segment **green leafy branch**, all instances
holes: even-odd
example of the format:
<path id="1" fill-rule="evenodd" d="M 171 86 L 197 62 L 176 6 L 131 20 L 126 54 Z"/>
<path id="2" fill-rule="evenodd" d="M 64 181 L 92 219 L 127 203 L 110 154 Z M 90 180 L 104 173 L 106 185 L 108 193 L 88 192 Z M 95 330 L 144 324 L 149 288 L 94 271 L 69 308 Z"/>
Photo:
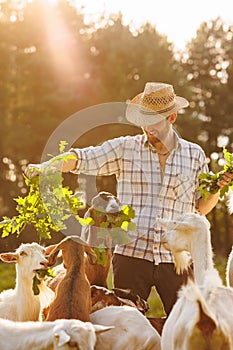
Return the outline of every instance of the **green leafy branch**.
<path id="1" fill-rule="evenodd" d="M 224 147 L 223 152 L 224 158 L 225 160 L 225 164 L 222 170 L 216 173 L 203 173 L 199 175 L 200 182 L 199 183 L 199 188 L 198 188 L 203 198 L 206 199 L 208 198 L 209 194 L 214 194 L 218 192 L 220 188 L 219 187 L 218 182 L 222 180 L 225 172 L 233 173 L 233 153 L 228 152 Z M 220 197 L 222 197 L 227 193 L 229 189 L 233 189 L 233 178 L 231 181 L 220 190 Z"/>
<path id="2" fill-rule="evenodd" d="M 54 278 L 55 276 L 55 274 L 53 270 L 51 269 L 46 270 L 44 269 L 38 269 L 37 271 L 36 269 L 36 274 L 34 275 L 33 280 L 32 288 L 34 295 L 38 295 L 40 294 L 40 290 L 38 286 L 41 284 L 41 279 L 44 279 L 45 277 L 46 276 Z"/>
<path id="3" fill-rule="evenodd" d="M 74 157 L 71 155 L 64 155 L 60 154 L 52 158 L 48 165 L 38 170 L 38 176 L 28 178 L 24 175 L 25 184 L 28 188 L 28 194 L 24 197 L 19 196 L 18 198 L 14 199 L 17 203 L 16 210 L 19 213 L 11 218 L 4 217 L 0 224 L 0 230 L 2 230 L 2 237 L 6 237 L 10 234 L 15 234 L 20 235 L 27 225 L 33 225 L 40 238 L 51 238 L 51 232 L 58 232 L 67 228 L 64 222 L 72 216 L 82 225 L 93 225 L 94 221 L 90 218 L 84 219 L 78 215 L 78 210 L 84 205 L 80 200 L 80 194 L 72 192 L 69 188 L 62 185 L 63 179 L 61 172 L 56 170 L 60 165 L 60 161 L 65 162 Z M 109 232 L 109 227 L 114 228 L 111 232 L 111 239 L 114 244 L 118 244 L 127 243 L 127 237 L 124 232 L 135 230 L 136 226 L 131 220 L 135 215 L 134 211 L 131 207 L 123 206 L 120 213 L 116 219 L 110 215 L 106 215 L 106 222 L 102 223 L 102 227 L 99 233 L 100 237 L 105 238 Z M 59 152 L 64 152 L 67 142 L 61 141 L 59 147 Z M 99 248 L 101 252 L 101 243 Z"/>
<path id="4" fill-rule="evenodd" d="M 105 221 L 101 222 L 100 227 L 97 232 L 97 237 L 100 243 L 94 250 L 97 256 L 97 263 L 106 266 L 107 262 L 107 255 L 106 246 L 108 246 L 108 243 L 104 243 L 110 241 L 111 245 L 122 244 L 126 244 L 130 242 L 130 238 L 127 232 L 136 230 L 137 226 L 132 220 L 135 216 L 135 212 L 133 208 L 126 205 L 122 205 L 120 212 L 116 214 L 118 215 L 114 215 L 110 213 L 104 213 Z M 96 212 L 96 216 L 102 216 L 104 209 L 99 207 Z M 96 225 L 93 219 L 89 224 L 92 225 Z"/>
<path id="5" fill-rule="evenodd" d="M 19 197 L 13 200 L 17 202 L 16 211 L 19 213 L 11 218 L 3 217 L 3 221 L 0 222 L 0 228 L 2 231 L 2 237 L 6 237 L 10 234 L 15 234 L 19 235 L 25 228 L 28 224 L 32 224 L 41 238 L 51 238 L 51 231 L 59 232 L 61 230 L 66 229 L 65 221 L 71 216 L 75 216 L 79 220 L 78 209 L 84 204 L 80 201 L 78 193 L 74 193 L 67 187 L 63 187 L 62 184 L 63 178 L 60 171 L 56 171 L 56 165 L 62 161 L 66 162 L 67 161 L 74 156 L 71 155 L 58 155 L 51 160 L 45 168 L 37 170 L 39 176 L 28 178 L 23 174 L 25 183 L 29 189 L 28 194 L 24 197 Z M 63 152 L 67 142 L 61 141 L 59 151 Z M 82 219 L 82 224 L 84 224 L 86 220 Z"/>

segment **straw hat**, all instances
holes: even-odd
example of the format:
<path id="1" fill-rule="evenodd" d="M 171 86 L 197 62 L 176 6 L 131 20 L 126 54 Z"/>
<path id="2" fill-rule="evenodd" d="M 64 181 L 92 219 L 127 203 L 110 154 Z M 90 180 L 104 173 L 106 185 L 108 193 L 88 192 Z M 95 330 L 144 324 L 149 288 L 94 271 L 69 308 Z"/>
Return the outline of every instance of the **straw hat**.
<path id="1" fill-rule="evenodd" d="M 126 109 L 126 117 L 128 121 L 136 125 L 141 126 L 146 126 L 157 123 L 163 120 L 167 117 L 181 109 L 186 107 L 190 104 L 185 98 L 181 97 L 175 95 L 174 90 L 172 85 L 163 83 L 149 82 L 145 84 L 145 88 L 143 92 L 137 95 L 131 100 Z"/>

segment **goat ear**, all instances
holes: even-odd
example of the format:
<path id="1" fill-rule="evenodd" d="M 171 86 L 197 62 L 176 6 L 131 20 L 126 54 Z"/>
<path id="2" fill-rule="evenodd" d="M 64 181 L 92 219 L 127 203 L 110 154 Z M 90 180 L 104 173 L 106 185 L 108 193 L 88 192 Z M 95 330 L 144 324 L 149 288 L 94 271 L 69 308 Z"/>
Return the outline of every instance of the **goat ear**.
<path id="1" fill-rule="evenodd" d="M 87 224 L 87 225 L 82 226 L 81 233 L 81 237 L 87 244 L 88 242 L 88 241 L 90 237 L 89 238 L 89 233 L 90 225 Z M 92 217 L 91 212 L 92 212 L 91 208 L 89 208 L 84 215 L 84 218 L 85 220 L 91 217 Z"/>
<path id="2" fill-rule="evenodd" d="M 58 254 L 60 250 L 60 244 L 58 244 L 54 246 L 54 248 L 47 257 L 48 259 L 48 265 L 51 266 L 55 264 Z"/>
<path id="3" fill-rule="evenodd" d="M 53 245 L 51 245 L 47 247 L 45 247 L 45 255 L 47 258 L 54 249 L 57 245 L 55 244 Z"/>
<path id="4" fill-rule="evenodd" d="M 92 264 L 96 264 L 97 262 L 97 256 L 94 251 L 91 247 L 85 246 L 85 251 L 87 255 L 89 263 Z"/>
<path id="5" fill-rule="evenodd" d="M 59 348 L 60 347 L 67 343 L 69 340 L 70 342 L 70 337 L 64 330 L 60 329 L 54 334 L 56 344 Z"/>
<path id="6" fill-rule="evenodd" d="M 129 289 L 113 288 L 112 289 L 116 295 L 117 296 L 121 298 L 129 298 L 131 294 L 130 290 Z"/>
<path id="7" fill-rule="evenodd" d="M 18 258 L 18 254 L 16 253 L 4 253 L 0 254 L 0 259 L 5 262 L 9 263 L 13 262 L 17 262 Z"/>
<path id="8" fill-rule="evenodd" d="M 96 334 L 99 334 L 110 330 L 116 327 L 114 326 L 106 326 L 93 324 L 95 331 Z"/>

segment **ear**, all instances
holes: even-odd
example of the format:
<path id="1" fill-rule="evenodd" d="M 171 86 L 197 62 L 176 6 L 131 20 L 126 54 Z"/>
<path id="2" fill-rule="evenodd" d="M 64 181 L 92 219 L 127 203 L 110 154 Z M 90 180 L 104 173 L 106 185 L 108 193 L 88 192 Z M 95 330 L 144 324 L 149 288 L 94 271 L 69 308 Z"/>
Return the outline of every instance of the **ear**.
<path id="1" fill-rule="evenodd" d="M 114 326 L 106 326 L 93 324 L 95 331 L 96 334 L 99 334 L 110 330 L 116 327 Z"/>
<path id="2" fill-rule="evenodd" d="M 0 259 L 5 262 L 9 263 L 13 262 L 17 262 L 18 258 L 18 254 L 16 253 L 4 253 L 0 254 Z"/>
<path id="3" fill-rule="evenodd" d="M 128 289 L 114 288 L 112 288 L 112 289 L 116 295 L 117 296 L 121 298 L 125 298 L 125 299 L 130 297 L 131 293 L 132 292 Z"/>
<path id="4" fill-rule="evenodd" d="M 54 250 L 57 245 L 55 244 L 53 245 L 51 245 L 47 247 L 45 247 L 45 256 L 48 257 L 53 250 Z"/>
<path id="5" fill-rule="evenodd" d="M 55 264 L 56 260 L 60 250 L 60 244 L 56 244 L 58 245 L 54 245 L 53 249 L 51 250 L 49 255 L 46 255 L 46 256 L 48 260 L 48 265 L 51 266 Z"/>
<path id="6" fill-rule="evenodd" d="M 170 115 L 168 119 L 168 121 L 172 124 L 174 124 L 177 118 L 177 113 L 174 113 Z"/>
<path id="7" fill-rule="evenodd" d="M 89 236 L 89 231 L 90 225 L 84 225 L 83 227 L 82 225 L 81 232 L 81 237 L 87 244 L 90 237 Z M 92 217 L 91 214 L 92 210 L 89 208 L 84 215 L 84 218 L 85 220 L 91 217 Z"/>
<path id="8" fill-rule="evenodd" d="M 59 330 L 54 334 L 55 340 L 57 346 L 60 347 L 67 343 L 69 340 L 70 342 L 70 336 L 63 330 L 61 329 Z"/>
<path id="9" fill-rule="evenodd" d="M 97 262 L 97 256 L 94 251 L 91 247 L 85 246 L 85 251 L 87 255 L 89 263 L 92 264 L 96 264 Z"/>

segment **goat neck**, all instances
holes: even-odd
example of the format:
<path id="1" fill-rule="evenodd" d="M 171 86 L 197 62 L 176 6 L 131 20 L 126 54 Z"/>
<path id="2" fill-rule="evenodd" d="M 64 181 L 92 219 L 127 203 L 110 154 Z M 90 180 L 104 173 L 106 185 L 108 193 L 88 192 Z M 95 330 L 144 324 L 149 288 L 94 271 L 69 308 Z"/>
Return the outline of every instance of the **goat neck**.
<path id="1" fill-rule="evenodd" d="M 20 319 L 17 321 L 28 321 L 29 319 L 32 321 L 38 321 L 38 316 L 40 313 L 41 306 L 40 305 L 40 299 L 38 295 L 34 295 L 33 288 L 33 278 L 29 273 L 29 276 L 25 275 L 20 268 L 19 269 L 17 264 L 16 267 L 16 282 L 15 293 L 17 296 L 18 302 L 17 300 L 18 315 L 20 315 Z M 25 305 L 25 298 L 27 298 L 27 302 Z M 30 319 L 29 317 L 30 314 Z"/>
<path id="2" fill-rule="evenodd" d="M 192 234 L 192 238 L 190 241 L 190 251 L 191 255 L 194 265 L 194 274 L 197 285 L 202 285 L 205 273 L 208 270 L 212 270 L 214 267 L 210 233 L 209 229 L 206 226 L 205 228 L 201 227 L 197 227 L 197 229 Z"/>

